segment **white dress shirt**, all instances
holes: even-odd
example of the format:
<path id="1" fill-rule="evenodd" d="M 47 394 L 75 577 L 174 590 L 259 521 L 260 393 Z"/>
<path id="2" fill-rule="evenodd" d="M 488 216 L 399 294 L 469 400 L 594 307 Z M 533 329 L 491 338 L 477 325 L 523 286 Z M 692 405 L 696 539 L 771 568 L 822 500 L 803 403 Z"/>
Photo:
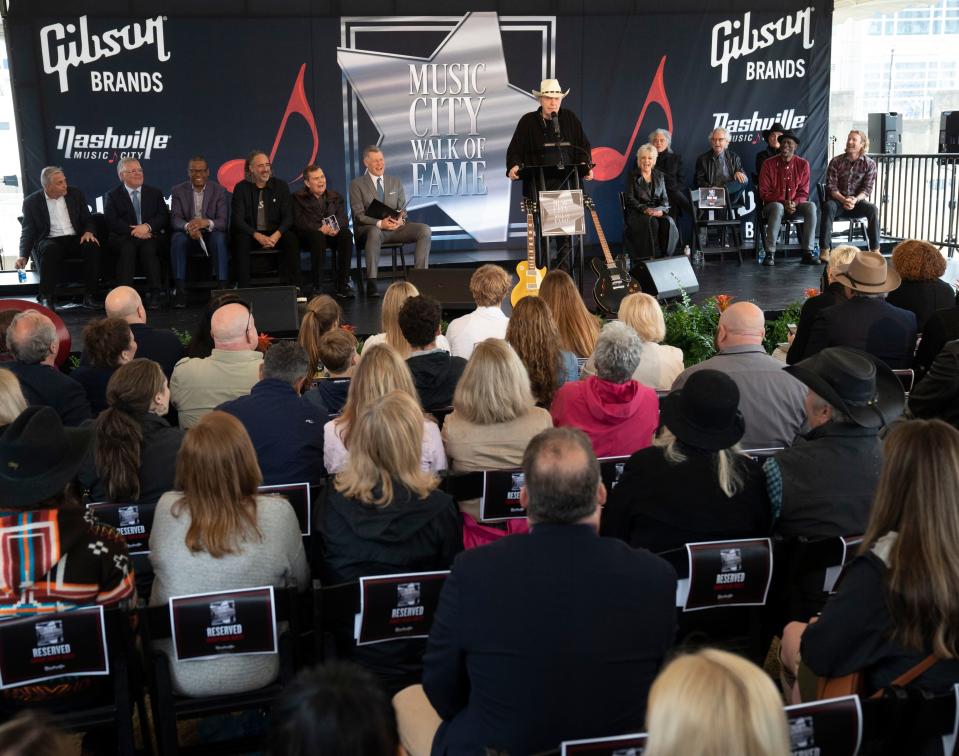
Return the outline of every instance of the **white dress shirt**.
<path id="1" fill-rule="evenodd" d="M 504 339 L 509 322 L 508 318 L 499 307 L 484 307 L 478 307 L 473 312 L 455 319 L 449 323 L 446 334 L 450 344 L 451 355 L 469 359 L 476 344 L 490 338 Z"/>
<path id="2" fill-rule="evenodd" d="M 46 202 L 50 219 L 50 233 L 50 238 L 76 235 L 76 231 L 73 227 L 65 201 L 65 195 L 53 200 L 45 194 Z"/>

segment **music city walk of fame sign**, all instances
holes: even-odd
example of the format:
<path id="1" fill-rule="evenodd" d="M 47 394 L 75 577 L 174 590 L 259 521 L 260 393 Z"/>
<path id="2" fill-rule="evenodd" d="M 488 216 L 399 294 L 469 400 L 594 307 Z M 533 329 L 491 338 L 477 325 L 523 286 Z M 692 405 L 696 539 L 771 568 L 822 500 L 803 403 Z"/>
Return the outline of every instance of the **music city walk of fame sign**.
<path id="1" fill-rule="evenodd" d="M 538 107 L 536 99 L 509 83 L 498 17 L 495 12 L 479 12 L 466 14 L 429 58 L 338 48 L 338 64 L 381 136 L 380 146 L 386 157 L 388 173 L 402 176 L 410 210 L 435 204 L 479 243 L 507 241 L 512 183 L 505 174 L 506 150 L 520 116 Z"/>

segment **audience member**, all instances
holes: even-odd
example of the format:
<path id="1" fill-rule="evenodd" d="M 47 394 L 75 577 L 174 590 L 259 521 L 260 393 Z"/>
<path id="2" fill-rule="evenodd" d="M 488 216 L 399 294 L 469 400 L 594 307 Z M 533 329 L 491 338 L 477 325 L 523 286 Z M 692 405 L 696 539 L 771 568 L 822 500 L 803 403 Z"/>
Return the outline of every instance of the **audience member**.
<path id="1" fill-rule="evenodd" d="M 913 367 L 918 378 L 928 370 L 947 342 L 959 339 L 959 305 L 935 312 L 926 323 L 916 350 Z"/>
<path id="2" fill-rule="evenodd" d="M 224 305 L 232 303 L 240 303 L 252 313 L 252 305 L 244 300 L 234 291 L 228 291 L 211 298 L 202 314 L 190 339 L 185 355 L 192 358 L 203 358 L 211 356 L 214 345 L 211 330 L 211 321 L 214 312 Z"/>
<path id="3" fill-rule="evenodd" d="M 139 350 L 128 322 L 119 318 L 108 317 L 89 321 L 83 331 L 84 354 L 89 358 L 87 364 L 82 364 L 71 372 L 71 377 L 83 386 L 93 414 L 97 415 L 107 407 L 106 392 L 107 384 L 118 367 L 131 361 Z"/>
<path id="4" fill-rule="evenodd" d="M 805 354 L 809 358 L 828 346 L 846 346 L 867 352 L 882 360 L 892 369 L 909 368 L 912 362 L 917 333 L 917 320 L 914 313 L 895 306 L 885 301 L 886 294 L 900 286 L 900 275 L 893 269 L 887 269 L 886 259 L 878 252 L 859 252 L 847 267 L 836 272 L 835 279 L 845 287 L 846 301 L 824 310 L 818 314 L 813 324 Z"/>
<path id="5" fill-rule="evenodd" d="M 908 240 L 898 243 L 892 253 L 892 264 L 903 280 L 898 288 L 889 292 L 886 298 L 887 303 L 911 311 L 916 315 L 918 331 L 922 333 L 925 329 L 926 324 L 936 311 L 953 307 L 956 302 L 956 292 L 950 284 L 940 278 L 946 271 L 946 259 L 936 246 L 928 242 L 916 240 Z"/>
<path id="6" fill-rule="evenodd" d="M 572 352 L 560 350 L 559 335 L 547 304 L 540 297 L 525 297 L 516 303 L 507 328 L 506 339 L 520 358 L 526 368 L 534 398 L 539 406 L 549 409 L 558 388 L 568 382 L 577 380 L 579 371 L 577 359 Z"/>
<path id="7" fill-rule="evenodd" d="M 9 370 L 0 370 L 0 432 L 6 426 L 15 420 L 27 407 L 27 403 L 20 387 L 19 379 Z"/>
<path id="8" fill-rule="evenodd" d="M 137 344 L 137 356 L 153 360 L 159 364 L 167 378 L 171 377 L 175 363 L 186 355 L 186 350 L 178 337 L 172 330 L 151 328 L 147 324 L 147 314 L 137 290 L 127 286 L 119 286 L 109 292 L 104 302 L 107 318 L 122 318 L 128 323 Z"/>
<path id="9" fill-rule="evenodd" d="M 11 308 L 0 310 L 0 362 L 7 362 L 15 360 L 8 348 L 6 340 L 6 333 L 9 326 L 16 315 L 23 310 Z"/>
<path id="10" fill-rule="evenodd" d="M 389 286 L 384 296 L 381 308 L 381 332 L 371 336 L 364 342 L 364 349 L 376 344 L 387 343 L 404 358 L 410 353 L 410 346 L 403 336 L 398 321 L 398 314 L 404 302 L 411 297 L 418 296 L 419 292 L 414 285 L 406 281 L 396 281 Z M 436 338 L 437 347 L 451 352 L 451 348 L 446 336 L 439 334 Z"/>
<path id="11" fill-rule="evenodd" d="M 810 430 L 791 447 L 768 459 L 764 466 L 776 531 L 785 536 L 809 536 L 824 537 L 862 534 L 866 526 L 881 467 L 879 432 L 902 412 L 904 401 L 903 391 L 897 378 L 882 362 L 865 353 L 846 348 L 828 348 L 819 353 L 785 369 L 808 387 L 804 406 Z"/>
<path id="12" fill-rule="evenodd" d="M 503 299 L 511 292 L 511 275 L 498 265 L 487 264 L 480 267 L 472 274 L 469 285 L 470 291 L 477 308 L 471 313 L 452 320 L 447 328 L 447 335 L 453 356 L 469 359 L 476 344 L 488 339 L 504 339 L 509 320 L 502 310 Z"/>
<path id="13" fill-rule="evenodd" d="M 399 741 L 395 716 L 390 700 L 373 675 L 357 665 L 342 661 L 328 661 L 322 665 L 303 670 L 272 706 L 273 729 L 270 752 L 276 756 L 398 756 Z"/>
<path id="14" fill-rule="evenodd" d="M 596 374 L 584 380 L 565 384 L 557 392 L 551 407 L 551 415 L 556 426 L 570 426 L 582 429 L 591 440 L 596 455 L 600 457 L 628 455 L 649 445 L 659 422 L 658 398 L 654 390 L 640 384 L 631 378 L 640 360 L 642 343 L 635 331 L 624 323 L 613 321 L 605 325 L 597 342 L 594 355 Z"/>
<path id="15" fill-rule="evenodd" d="M 316 291 L 320 288 L 325 259 L 325 253 L 328 248 L 335 257 L 335 262 L 331 266 L 336 272 L 335 294 L 337 298 L 344 300 L 354 298 L 349 288 L 349 279 L 353 246 L 353 237 L 349 227 L 345 198 L 337 192 L 328 188 L 326 175 L 319 166 L 311 163 L 303 171 L 304 188 L 292 195 L 294 228 L 302 244 L 310 250 L 313 284 Z"/>
<path id="16" fill-rule="evenodd" d="M 318 345 L 318 356 L 326 374 L 316 381 L 315 386 L 305 393 L 305 398 L 321 411 L 330 414 L 336 414 L 341 412 L 346 402 L 353 373 L 358 360 L 356 337 L 352 333 L 339 329 L 334 329 L 324 334 L 320 339 Z"/>
<path id="17" fill-rule="evenodd" d="M 323 428 L 329 417 L 301 396 L 308 379 L 308 359 L 306 351 L 295 342 L 278 342 L 268 349 L 259 367 L 260 379 L 248 394 L 221 404 L 217 409 L 229 413 L 241 421 L 254 447 L 264 483 L 269 485 L 306 482 L 317 483 L 327 476 L 322 464 Z"/>
<path id="18" fill-rule="evenodd" d="M 6 756 L 74 756 L 76 750 L 71 739 L 56 729 L 41 712 L 35 709 L 27 709 L 0 725 L 0 752 Z"/>
<path id="19" fill-rule="evenodd" d="M 149 606 L 163 605 L 172 596 L 272 585 L 278 588 L 294 583 L 300 592 L 310 588 L 310 575 L 297 518 L 290 504 L 281 498 L 256 494 L 262 480 L 252 444 L 240 421 L 225 412 L 213 411 L 203 416 L 184 438 L 176 463 L 176 490 L 166 493 L 157 504 L 150 540 L 150 559 L 155 575 Z M 157 647 L 170 657 L 171 682 L 176 693 L 189 696 L 227 695 L 257 689 L 274 681 L 280 669 L 277 654 L 232 656 L 211 660 L 175 661 L 169 641 L 157 641 Z"/>
<path id="20" fill-rule="evenodd" d="M 184 358 L 176 364 L 170 383 L 172 403 L 178 410 L 180 427 L 190 429 L 207 413 L 224 402 L 248 394 L 258 379 L 264 355 L 256 350 L 258 339 L 252 312 L 244 304 L 233 302 L 222 306 L 214 311 L 211 320 L 211 331 L 214 342 L 214 348 L 209 358 Z"/>
<path id="21" fill-rule="evenodd" d="M 96 418 L 94 441 L 79 475 L 80 482 L 90 493 L 91 501 L 129 503 L 144 505 L 156 504 L 161 495 L 173 488 L 176 457 L 182 442 L 184 431 L 170 426 L 165 417 L 169 409 L 170 393 L 167 381 L 158 364 L 150 360 L 139 358 L 118 368 L 109 381 L 106 392 L 107 408 Z"/>
<path id="22" fill-rule="evenodd" d="M 799 232 L 802 251 L 802 264 L 818 264 L 812 253 L 817 226 L 818 206 L 809 200 L 810 182 L 810 166 L 808 161 L 794 154 L 800 143 L 798 136 L 791 131 L 785 131 L 779 137 L 779 156 L 763 161 L 759 177 L 759 194 L 763 203 L 762 212 L 765 228 L 765 250 L 764 265 L 771 266 L 775 264 L 775 254 L 783 220 L 802 220 Z"/>
<path id="23" fill-rule="evenodd" d="M 789 756 L 791 752 L 788 722 L 776 688 L 769 676 L 753 663 L 737 655 L 717 649 L 705 649 L 673 659 L 658 676 L 650 689 L 647 716 L 648 741 L 643 756 L 714 756 L 718 754 L 735 754 L 739 756 Z"/>
<path id="24" fill-rule="evenodd" d="M 348 391 L 347 401 L 339 418 L 328 421 L 324 427 L 324 465 L 329 474 L 339 473 L 345 466 L 348 459 L 352 424 L 366 406 L 393 390 L 405 391 L 419 403 L 419 398 L 406 363 L 394 350 L 386 345 L 377 345 L 363 350 L 363 357 L 358 363 Z M 423 440 L 421 454 L 421 465 L 424 470 L 434 472 L 446 469 L 447 462 L 439 429 L 434 421 L 423 416 Z"/>
<path id="25" fill-rule="evenodd" d="M 889 686 L 897 678 L 925 660 L 935 663 L 907 685 L 933 693 L 947 693 L 959 680 L 959 627 L 956 622 L 959 587 L 959 431 L 936 420 L 901 422 L 890 431 L 883 448 L 884 462 L 868 527 L 857 557 L 847 565 L 835 594 L 828 600 L 817 622 L 788 624 L 783 634 L 782 659 L 786 673 L 798 673 L 800 640 L 802 664 L 821 677 L 837 677 L 861 671 L 869 692 Z"/>
<path id="26" fill-rule="evenodd" d="M 909 417 L 929 419 L 937 418 L 959 428 L 959 341 L 950 341 L 944 347 L 923 377 L 915 384 L 909 394 L 907 403 Z"/>
<path id="27" fill-rule="evenodd" d="M 673 346 L 661 344 L 666 334 L 665 321 L 661 307 L 656 297 L 643 293 L 628 294 L 622 301 L 618 314 L 618 319 L 633 328 L 643 341 L 640 361 L 632 378 L 642 384 L 658 390 L 669 390 L 675 380 L 684 369 L 683 351 Z M 591 356 L 582 369 L 582 377 L 595 374 L 594 358 Z"/>
<path id="28" fill-rule="evenodd" d="M 342 583 L 365 576 L 448 569 L 455 555 L 463 549 L 458 507 L 449 495 L 437 489 L 438 477 L 422 468 L 420 458 L 423 441 L 422 411 L 414 398 L 397 389 L 371 402 L 359 413 L 350 434 L 350 456 L 344 469 L 337 474 L 325 506 L 316 513 L 314 533 L 314 564 L 319 565 L 321 580 L 328 584 Z M 353 658 L 376 674 L 391 694 L 419 681 L 424 643 L 418 640 L 355 648 Z"/>
<path id="29" fill-rule="evenodd" d="M 545 276 L 541 284 L 539 296 L 549 307 L 559 335 L 561 349 L 571 352 L 578 358 L 587 358 L 593 353 L 599 335 L 600 321 L 588 311 L 576 286 L 569 274 L 560 269 L 554 269 Z"/>
<path id="30" fill-rule="evenodd" d="M 397 317 L 403 336 L 412 348 L 406 360 L 423 407 L 428 410 L 446 408 L 451 406 L 456 385 L 466 366 L 466 360 L 452 355 L 437 345 L 436 340 L 440 332 L 441 309 L 439 303 L 431 298 L 420 295 L 407 299 L 403 304 Z"/>
<path id="31" fill-rule="evenodd" d="M 64 426 L 76 426 L 91 417 L 91 409 L 82 385 L 64 374 L 54 365 L 59 346 L 59 342 L 54 324 L 47 316 L 35 310 L 27 310 L 17 314 L 8 327 L 6 334 L 7 346 L 15 360 L 0 364 L 0 369 L 7 369 L 18 377 L 23 394 L 30 405 L 50 406 L 55 410 Z"/>
<path id="32" fill-rule="evenodd" d="M 712 369 L 725 373 L 737 383 L 740 395 L 739 405 L 746 423 L 745 434 L 740 443 L 744 449 L 753 449 L 783 447 L 790 445 L 802 429 L 804 421 L 804 404 L 806 391 L 800 383 L 782 370 L 782 363 L 766 353 L 763 347 L 765 325 L 763 312 L 754 304 L 747 302 L 732 303 L 720 316 L 716 340 L 718 353 L 711 358 L 686 369 L 674 382 L 673 389 L 681 389 L 692 374 L 702 369 Z"/>
<path id="33" fill-rule="evenodd" d="M 569 428 L 545 430 L 532 440 L 524 455 L 525 482 L 519 496 L 531 522 L 531 535 L 503 538 L 484 548 L 464 552 L 457 559 L 443 589 L 424 660 L 423 687 L 413 686 L 394 697 L 402 742 L 410 756 L 432 753 L 475 753 L 491 746 L 504 753 L 529 754 L 556 748 L 559 741 L 641 731 L 648 688 L 674 642 L 676 573 L 667 563 L 644 550 L 634 550 L 618 540 L 597 537 L 600 509 L 606 498 L 598 463 L 585 434 Z"/>
<path id="34" fill-rule="evenodd" d="M 311 381 L 324 366 L 319 356 L 319 342 L 325 334 L 340 327 L 343 315 L 340 305 L 331 297 L 327 295 L 314 296 L 308 303 L 300 325 L 298 336 L 298 343 L 306 350 L 309 360 L 309 376 Z"/>
<path id="35" fill-rule="evenodd" d="M 870 251 L 880 252 L 880 232 L 877 206 L 867 201 L 874 188 L 877 174 L 877 163 L 868 156 L 869 142 L 867 134 L 860 130 L 849 131 L 844 153 L 833 158 L 827 166 L 826 196 L 822 209 L 820 228 L 820 240 L 821 260 L 829 261 L 834 219 L 866 218 L 867 222 L 867 236 Z"/>
<path id="36" fill-rule="evenodd" d="M 638 451 L 631 456 L 610 495 L 602 517 L 601 535 L 620 538 L 633 546 L 660 552 L 682 547 L 685 543 L 768 535 L 771 524 L 770 509 L 761 466 L 740 451 L 738 444 L 745 431 L 745 422 L 738 408 L 740 396 L 737 384 L 728 376 L 716 370 L 702 370 L 690 376 L 684 388 L 673 392 L 663 399 L 661 413 L 667 431 L 650 447 Z"/>

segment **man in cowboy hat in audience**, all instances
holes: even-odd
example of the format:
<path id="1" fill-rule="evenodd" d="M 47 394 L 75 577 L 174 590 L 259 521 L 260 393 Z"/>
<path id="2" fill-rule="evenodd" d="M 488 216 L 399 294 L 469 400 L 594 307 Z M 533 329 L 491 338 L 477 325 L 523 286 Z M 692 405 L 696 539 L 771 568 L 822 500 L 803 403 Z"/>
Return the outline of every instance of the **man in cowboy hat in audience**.
<path id="1" fill-rule="evenodd" d="M 879 430 L 901 414 L 904 406 L 904 392 L 895 374 L 878 359 L 862 351 L 840 347 L 830 347 L 794 365 L 783 368 L 808 387 L 805 409 L 810 430 L 794 444 L 766 461 L 764 468 L 776 532 L 786 536 L 810 536 L 825 537 L 862 534 L 867 525 L 871 503 L 881 469 Z"/>
<path id="2" fill-rule="evenodd" d="M 878 251 L 858 252 L 849 265 L 837 270 L 834 279 L 845 287 L 846 301 L 823 310 L 814 321 L 805 354 L 811 356 L 830 346 L 846 346 L 862 350 L 880 359 L 893 369 L 909 369 L 912 365 L 917 333 L 916 314 L 885 302 L 886 294 L 898 288 L 901 282 L 900 276 Z"/>

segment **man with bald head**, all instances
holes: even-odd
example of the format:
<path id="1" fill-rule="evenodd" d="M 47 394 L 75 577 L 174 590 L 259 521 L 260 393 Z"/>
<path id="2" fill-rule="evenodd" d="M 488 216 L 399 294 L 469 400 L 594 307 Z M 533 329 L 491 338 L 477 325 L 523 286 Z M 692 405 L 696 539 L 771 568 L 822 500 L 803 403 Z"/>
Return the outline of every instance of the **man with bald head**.
<path id="1" fill-rule="evenodd" d="M 258 339 L 253 315 L 244 304 L 234 302 L 224 305 L 215 311 L 211 319 L 211 332 L 215 346 L 209 358 L 184 358 L 176 364 L 170 381 L 171 403 L 178 410 L 180 427 L 187 429 L 193 426 L 207 413 L 223 403 L 248 394 L 259 378 L 263 355 L 256 350 Z"/>
<path id="2" fill-rule="evenodd" d="M 728 374 L 740 389 L 740 408 L 745 419 L 746 431 L 740 444 L 745 449 L 759 449 L 789 446 L 800 432 L 805 420 L 805 389 L 801 383 L 783 370 L 783 364 L 766 353 L 763 344 L 765 325 L 763 312 L 754 303 L 740 302 L 731 305 L 721 314 L 716 338 L 717 354 L 711 358 L 687 369 L 677 377 L 671 389 L 680 389 L 692 373 L 704 369 L 712 369 Z"/>
<path id="3" fill-rule="evenodd" d="M 137 345 L 137 357 L 151 359 L 159 364 L 167 378 L 171 377 L 175 364 L 186 355 L 186 351 L 176 334 L 169 330 L 152 328 L 147 325 L 147 314 L 139 294 L 134 288 L 126 286 L 119 286 L 110 291 L 104 302 L 107 317 L 116 317 L 124 320 L 129 324 Z M 84 353 L 81 364 L 86 362 Z"/>
<path id="4" fill-rule="evenodd" d="M 60 372 L 55 363 L 59 342 L 53 322 L 45 315 L 35 310 L 26 310 L 16 315 L 7 328 L 6 337 L 7 347 L 15 361 L 1 363 L 2 368 L 8 369 L 18 377 L 24 396 L 30 405 L 49 406 L 56 411 L 64 425 L 77 426 L 92 416 L 91 410 L 84 388 L 75 380 Z"/>

